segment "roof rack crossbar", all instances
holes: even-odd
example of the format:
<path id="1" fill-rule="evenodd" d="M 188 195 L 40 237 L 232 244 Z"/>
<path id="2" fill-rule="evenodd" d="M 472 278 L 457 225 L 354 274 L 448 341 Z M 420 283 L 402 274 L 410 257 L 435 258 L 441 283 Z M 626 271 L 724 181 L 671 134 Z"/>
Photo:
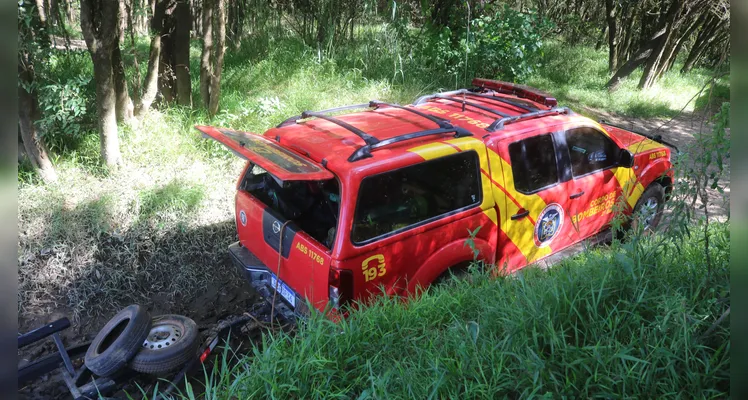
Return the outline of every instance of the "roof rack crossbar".
<path id="1" fill-rule="evenodd" d="M 378 143 L 371 145 L 366 145 L 359 148 L 348 158 L 348 162 L 354 162 L 362 159 L 371 157 L 371 151 L 396 143 L 404 141 L 432 135 L 439 135 L 454 132 L 454 137 L 459 138 L 468 136 L 472 136 L 472 133 L 460 127 L 453 127 L 449 128 L 441 128 L 419 131 L 397 136 L 383 140 Z"/>
<path id="2" fill-rule="evenodd" d="M 524 110 L 527 112 L 532 112 L 539 111 L 539 109 L 531 106 L 522 104 L 508 99 L 492 95 L 483 94 L 470 92 L 465 93 L 469 96 L 478 97 L 496 101 L 510 105 Z"/>
<path id="3" fill-rule="evenodd" d="M 378 108 L 381 106 L 385 106 L 390 107 L 401 109 L 412 113 L 429 120 L 437 124 L 441 128 L 453 128 L 453 127 L 448 120 L 440 118 L 439 117 L 423 113 L 415 109 L 407 107 L 392 103 L 389 103 L 373 100 L 369 103 L 369 107 Z"/>
<path id="4" fill-rule="evenodd" d="M 350 105 L 338 107 L 317 111 L 317 113 L 323 114 L 327 114 L 337 112 L 370 107 L 369 103 L 360 104 Z M 302 114 L 312 112 L 310 111 L 305 111 L 300 115 L 293 116 L 285 120 L 275 127 L 278 128 L 294 124 L 299 120 L 305 118 Z"/>
<path id="5" fill-rule="evenodd" d="M 301 114 L 302 118 L 306 118 L 313 117 L 320 118 L 338 125 L 348 130 L 361 138 L 368 145 L 373 145 L 379 143 L 378 139 L 349 124 L 346 122 L 336 118 L 332 117 L 320 112 L 306 111 Z"/>
<path id="6" fill-rule="evenodd" d="M 505 125 L 524 120 L 555 114 L 568 114 L 572 111 L 567 107 L 554 107 L 547 110 L 542 110 L 519 115 L 510 117 L 502 118 L 495 121 L 488 127 L 486 129 L 487 131 L 492 132 L 503 129 Z"/>
<path id="7" fill-rule="evenodd" d="M 441 99 L 456 102 L 476 108 L 480 109 L 487 112 L 504 117 L 510 117 L 510 115 L 488 107 L 486 107 L 476 103 L 455 98 L 449 96 L 462 94 L 466 95 L 469 93 L 464 89 L 454 91 L 441 93 L 423 96 L 417 99 L 414 105 L 419 105 L 433 99 Z"/>

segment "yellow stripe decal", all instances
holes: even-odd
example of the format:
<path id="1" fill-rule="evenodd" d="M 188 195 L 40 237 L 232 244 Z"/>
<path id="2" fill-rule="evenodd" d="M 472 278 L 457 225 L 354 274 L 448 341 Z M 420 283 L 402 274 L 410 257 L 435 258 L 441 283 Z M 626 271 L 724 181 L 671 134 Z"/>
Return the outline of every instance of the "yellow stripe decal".
<path id="1" fill-rule="evenodd" d="M 424 158 L 425 160 L 429 160 L 441 157 L 452 154 L 458 151 L 453 147 L 443 143 L 432 143 L 408 149 L 408 151 L 413 152 Z"/>
<path id="2" fill-rule="evenodd" d="M 649 139 L 645 139 L 645 140 L 631 145 L 626 148 L 634 154 L 646 152 L 651 150 L 664 148 L 663 145 L 654 141 Z"/>
<path id="3" fill-rule="evenodd" d="M 519 212 L 519 207 L 507 194 L 511 195 L 515 200 L 527 208 L 534 222 L 547 204 L 539 195 L 525 195 L 518 192 L 514 189 L 513 175 L 511 165 L 504 160 L 496 153 L 489 149 L 488 151 L 492 174 L 495 182 L 504 184 L 505 191 L 494 184 L 493 192 L 502 218 L 500 228 L 526 258 L 529 264 L 549 254 L 553 251 L 550 246 L 540 248 L 535 245 L 534 236 L 534 225 L 527 217 L 517 221 L 511 220 L 510 216 Z"/>
<path id="4" fill-rule="evenodd" d="M 644 192 L 644 188 L 630 168 L 617 167 L 613 170 L 615 178 L 616 178 L 621 188 L 625 199 L 629 206 L 633 208 L 643 192 Z"/>

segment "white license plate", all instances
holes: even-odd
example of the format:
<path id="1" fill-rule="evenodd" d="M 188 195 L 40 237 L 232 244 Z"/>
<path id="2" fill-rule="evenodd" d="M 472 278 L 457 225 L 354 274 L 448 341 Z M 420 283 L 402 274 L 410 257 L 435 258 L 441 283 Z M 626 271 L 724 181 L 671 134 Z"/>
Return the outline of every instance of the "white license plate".
<path id="1" fill-rule="evenodd" d="M 295 308 L 295 295 L 293 291 L 284 283 L 276 278 L 274 274 L 270 273 L 270 279 L 271 287 L 274 289 L 285 299 Z"/>

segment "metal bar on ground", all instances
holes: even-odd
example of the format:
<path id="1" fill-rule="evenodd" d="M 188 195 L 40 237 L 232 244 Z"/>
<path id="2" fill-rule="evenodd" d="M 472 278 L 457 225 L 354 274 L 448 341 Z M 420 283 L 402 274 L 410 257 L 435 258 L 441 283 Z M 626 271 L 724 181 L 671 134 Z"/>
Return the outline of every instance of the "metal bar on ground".
<path id="1" fill-rule="evenodd" d="M 75 376 L 75 368 L 74 368 L 70 358 L 68 355 L 63 343 L 58 333 L 56 332 L 51 335 L 54 341 L 60 354 L 64 364 L 67 370 L 70 375 Z"/>
<path id="2" fill-rule="evenodd" d="M 57 332 L 61 331 L 70 327 L 70 322 L 68 318 L 61 318 L 46 325 L 31 331 L 18 337 L 18 347 L 19 349 L 49 336 Z"/>

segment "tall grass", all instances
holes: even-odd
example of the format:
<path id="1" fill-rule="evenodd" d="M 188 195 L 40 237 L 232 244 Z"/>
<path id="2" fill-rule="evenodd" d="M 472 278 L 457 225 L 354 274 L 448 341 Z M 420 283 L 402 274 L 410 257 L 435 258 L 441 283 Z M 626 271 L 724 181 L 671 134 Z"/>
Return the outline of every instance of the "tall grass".
<path id="1" fill-rule="evenodd" d="M 468 279 L 429 289 L 424 295 L 405 304 L 394 298 L 381 298 L 376 304 L 353 313 L 349 319 L 337 324 L 315 317 L 293 337 L 282 334 L 268 335 L 253 353 L 232 366 L 224 356 L 207 376 L 208 392 L 205 398 L 359 398 L 528 398 L 532 397 L 609 398 L 721 398 L 729 395 L 730 339 L 728 323 L 714 324 L 729 306 L 729 234 L 727 224 L 711 225 L 713 269 L 708 271 L 703 262 L 703 247 L 695 240 L 683 244 L 645 238 L 637 250 L 644 258 L 635 257 L 630 248 L 590 251 L 547 271 L 531 268 L 515 276 L 497 279 L 476 272 Z"/>

